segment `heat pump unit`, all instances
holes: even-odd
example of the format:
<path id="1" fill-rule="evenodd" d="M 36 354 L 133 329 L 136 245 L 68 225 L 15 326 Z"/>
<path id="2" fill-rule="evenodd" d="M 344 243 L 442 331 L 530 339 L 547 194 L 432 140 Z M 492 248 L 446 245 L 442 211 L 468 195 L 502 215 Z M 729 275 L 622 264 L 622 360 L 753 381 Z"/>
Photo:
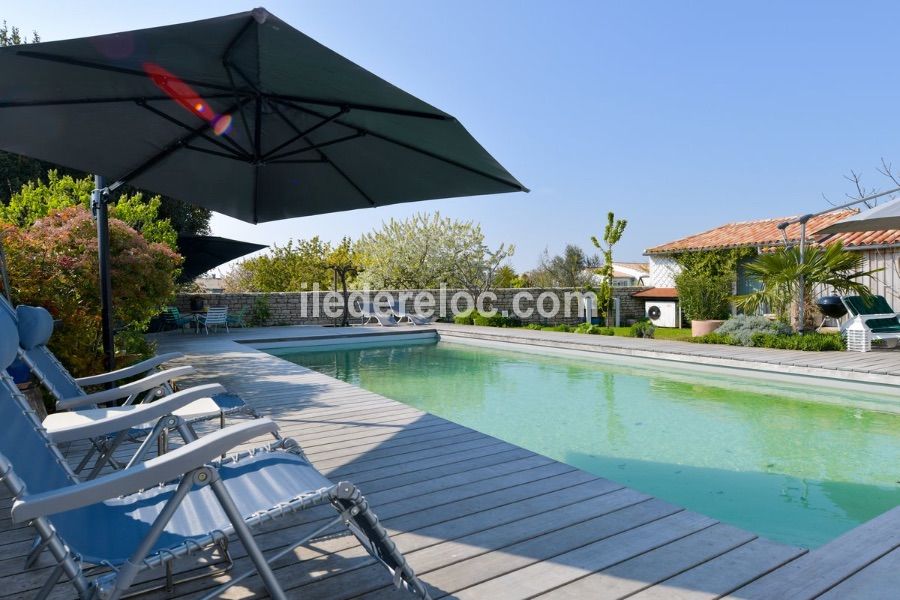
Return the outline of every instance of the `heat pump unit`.
<path id="1" fill-rule="evenodd" d="M 645 303 L 645 313 L 648 319 L 657 327 L 669 327 L 674 328 L 679 326 L 678 321 L 677 301 L 652 300 Z"/>

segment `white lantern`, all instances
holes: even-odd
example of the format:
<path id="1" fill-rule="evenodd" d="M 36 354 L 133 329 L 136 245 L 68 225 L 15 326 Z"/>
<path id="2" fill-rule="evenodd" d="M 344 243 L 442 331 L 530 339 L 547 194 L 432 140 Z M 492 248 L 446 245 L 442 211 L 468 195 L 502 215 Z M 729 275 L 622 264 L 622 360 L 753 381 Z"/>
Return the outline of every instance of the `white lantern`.
<path id="1" fill-rule="evenodd" d="M 847 351 L 868 352 L 872 350 L 872 340 L 870 330 L 866 327 L 861 319 L 857 316 L 846 329 Z"/>

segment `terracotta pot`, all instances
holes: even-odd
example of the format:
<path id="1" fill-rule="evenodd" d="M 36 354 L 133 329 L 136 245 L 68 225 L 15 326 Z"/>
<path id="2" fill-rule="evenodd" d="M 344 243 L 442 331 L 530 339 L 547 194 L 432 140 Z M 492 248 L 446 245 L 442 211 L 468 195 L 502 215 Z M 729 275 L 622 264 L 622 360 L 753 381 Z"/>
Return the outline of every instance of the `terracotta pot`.
<path id="1" fill-rule="evenodd" d="M 691 324 L 692 337 L 699 337 L 713 332 L 726 321 L 723 320 L 693 320 Z"/>

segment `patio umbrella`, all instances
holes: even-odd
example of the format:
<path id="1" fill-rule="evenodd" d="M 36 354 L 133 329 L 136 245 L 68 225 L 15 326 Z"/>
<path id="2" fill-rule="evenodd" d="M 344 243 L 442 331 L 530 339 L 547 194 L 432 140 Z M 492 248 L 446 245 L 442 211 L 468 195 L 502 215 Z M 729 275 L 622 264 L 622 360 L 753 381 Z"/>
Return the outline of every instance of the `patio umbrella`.
<path id="1" fill-rule="evenodd" d="M 831 234 L 849 232 L 858 232 L 888 230 L 895 230 L 900 229 L 900 197 L 886 203 L 853 215 L 816 232 L 817 234 Z"/>
<path id="2" fill-rule="evenodd" d="M 214 236 L 179 236 L 177 240 L 178 249 L 184 260 L 179 281 L 188 282 L 213 269 L 232 260 L 267 247 L 264 245 Z"/>
<path id="3" fill-rule="evenodd" d="M 94 201 L 100 239 L 105 342 L 111 350 L 105 193 L 125 184 L 179 198 L 252 223 L 420 200 L 527 190 L 484 149 L 454 117 L 397 88 L 299 32 L 262 8 L 248 12 L 188 23 L 99 36 L 0 49 L 0 148 L 99 175 Z"/>

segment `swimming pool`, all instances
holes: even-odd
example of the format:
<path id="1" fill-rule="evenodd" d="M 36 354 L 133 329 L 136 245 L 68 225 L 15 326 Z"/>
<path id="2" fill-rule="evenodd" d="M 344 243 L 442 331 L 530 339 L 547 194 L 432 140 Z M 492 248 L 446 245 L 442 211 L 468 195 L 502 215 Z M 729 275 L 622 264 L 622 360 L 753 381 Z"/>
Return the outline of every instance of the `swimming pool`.
<path id="1" fill-rule="evenodd" d="M 543 355 L 441 342 L 381 347 L 284 349 L 269 351 L 288 360 L 685 507 L 784 543 L 815 547 L 900 503 L 900 415 L 853 408 L 854 393 L 681 371 L 677 365 L 665 368 L 627 366 L 595 360 Z M 822 399 L 843 404 L 821 404 Z"/>

